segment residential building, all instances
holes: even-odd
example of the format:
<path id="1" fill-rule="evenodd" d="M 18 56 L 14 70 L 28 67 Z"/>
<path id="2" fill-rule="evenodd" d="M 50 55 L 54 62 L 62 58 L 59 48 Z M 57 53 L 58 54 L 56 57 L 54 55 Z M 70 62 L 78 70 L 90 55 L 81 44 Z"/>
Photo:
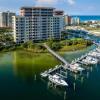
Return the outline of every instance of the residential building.
<path id="1" fill-rule="evenodd" d="M 72 17 L 71 20 L 71 25 L 79 25 L 80 23 L 80 18 L 78 17 Z"/>
<path id="2" fill-rule="evenodd" d="M 64 18 L 64 25 L 67 26 L 71 25 L 71 16 L 67 15 L 65 15 Z"/>
<path id="3" fill-rule="evenodd" d="M 58 11 L 54 8 L 50 7 L 21 7 L 20 11 L 20 15 L 18 16 L 13 16 L 13 30 L 14 38 L 14 42 L 18 43 L 22 43 L 30 40 L 35 41 L 37 41 L 46 40 L 50 38 L 59 39 L 61 38 L 61 32 L 63 29 L 64 25 L 63 16 L 64 12 L 62 11 Z"/>
<path id="4" fill-rule="evenodd" d="M 0 12 L 0 27 L 12 27 L 12 16 L 16 15 L 15 14 L 15 13 L 8 11 L 6 12 Z"/>

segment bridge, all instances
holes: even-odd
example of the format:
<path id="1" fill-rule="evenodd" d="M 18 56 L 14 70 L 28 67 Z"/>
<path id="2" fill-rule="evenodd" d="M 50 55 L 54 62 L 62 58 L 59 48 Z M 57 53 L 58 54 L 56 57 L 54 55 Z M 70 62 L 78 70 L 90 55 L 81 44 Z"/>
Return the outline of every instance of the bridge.
<path id="1" fill-rule="evenodd" d="M 64 67 L 70 66 L 69 65 L 69 64 L 65 59 L 55 52 L 45 43 L 44 46 L 47 50 L 59 60 L 65 65 Z"/>

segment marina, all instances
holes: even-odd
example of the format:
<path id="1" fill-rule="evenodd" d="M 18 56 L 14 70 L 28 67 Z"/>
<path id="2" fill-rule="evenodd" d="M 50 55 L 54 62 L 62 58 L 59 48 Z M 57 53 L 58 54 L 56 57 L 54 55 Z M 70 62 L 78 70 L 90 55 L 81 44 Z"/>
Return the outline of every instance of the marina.
<path id="1" fill-rule="evenodd" d="M 65 60 L 65 59 L 55 52 L 48 46 L 45 44 L 44 43 L 45 49 L 46 47 L 48 51 L 59 60 L 64 64 L 60 65 L 54 66 L 56 67 L 52 69 L 48 69 L 50 70 L 44 72 L 40 74 L 42 78 L 43 77 L 46 78 L 47 76 L 50 82 L 51 80 L 51 82 L 56 84 L 56 85 L 60 84 L 58 85 L 64 86 L 68 86 L 67 82 L 63 79 L 67 79 L 67 70 L 77 74 L 77 73 L 81 73 L 87 69 L 84 68 L 80 66 L 85 65 L 87 65 L 88 68 L 88 65 L 92 65 L 97 64 L 100 60 L 100 50 L 99 45 L 95 50 L 94 48 L 91 52 L 90 50 L 89 53 L 85 53 L 87 54 L 81 56 L 81 57 L 74 60 L 70 63 Z M 66 75 L 61 74 L 63 73 Z"/>
<path id="2" fill-rule="evenodd" d="M 49 74 L 52 75 L 58 75 L 62 79 L 69 85 L 67 86 L 58 85 L 50 81 L 49 81 L 48 77 L 41 77 L 40 74 L 41 72 L 50 71 L 59 67 L 62 64 L 49 53 L 45 54 L 38 55 L 40 54 L 34 55 L 34 54 L 21 51 L 16 51 L 18 52 L 11 52 L 3 54 L 0 55 L 0 82 L 1 80 L 0 87 L 0 92 L 1 92 L 0 96 L 6 100 L 8 99 L 6 98 L 11 98 L 11 100 L 20 100 L 25 99 L 23 100 L 28 100 L 29 97 L 31 99 L 29 100 L 34 100 L 34 98 L 38 100 L 44 99 L 53 100 L 75 100 L 73 99 L 79 100 L 83 100 L 87 99 L 85 98 L 87 95 L 90 100 L 95 100 L 94 96 L 100 97 L 99 93 L 100 93 L 99 85 L 100 85 L 100 66 L 99 62 L 97 65 L 90 65 L 86 66 L 84 65 L 80 66 L 83 67 L 85 69 L 86 73 L 75 73 L 69 70 L 67 70 L 62 67 L 59 68 L 59 70 L 56 70 Z M 79 58 L 86 53 L 94 48 L 94 46 L 93 46 L 86 49 L 79 51 L 71 52 L 67 52 L 63 54 L 62 55 L 63 58 L 70 63 L 74 59 Z M 82 96 L 82 95 L 84 95 L 83 99 Z M 12 95 L 13 95 L 13 99 L 12 99 Z M 90 94 L 94 93 L 93 94 L 93 95 Z M 9 89 L 9 93 L 8 91 Z M 16 95 L 17 92 L 17 96 Z"/>
<path id="3" fill-rule="evenodd" d="M 100 98 L 100 0 L 86 0 L 88 1 L 82 0 L 1 0 L 0 3 L 0 100 L 99 100 Z"/>

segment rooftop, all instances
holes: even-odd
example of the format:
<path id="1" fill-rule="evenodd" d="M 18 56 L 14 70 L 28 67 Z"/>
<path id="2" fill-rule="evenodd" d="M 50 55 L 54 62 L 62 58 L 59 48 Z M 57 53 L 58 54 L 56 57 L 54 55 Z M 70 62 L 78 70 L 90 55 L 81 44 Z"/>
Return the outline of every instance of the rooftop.
<path id="1" fill-rule="evenodd" d="M 35 7 L 37 6 L 33 7 L 24 6 L 19 9 L 56 9 L 52 7 Z"/>

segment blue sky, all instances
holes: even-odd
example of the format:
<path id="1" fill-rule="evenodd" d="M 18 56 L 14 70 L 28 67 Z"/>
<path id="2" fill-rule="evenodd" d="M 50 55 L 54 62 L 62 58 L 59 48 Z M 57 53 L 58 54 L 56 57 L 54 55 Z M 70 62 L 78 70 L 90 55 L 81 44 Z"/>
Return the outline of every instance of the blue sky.
<path id="1" fill-rule="evenodd" d="M 100 0 L 0 0 L 0 11 L 4 10 L 2 11 L 10 10 L 15 12 L 18 13 L 20 7 L 25 6 L 48 6 L 57 8 L 65 11 L 66 14 L 73 15 L 100 15 Z"/>

